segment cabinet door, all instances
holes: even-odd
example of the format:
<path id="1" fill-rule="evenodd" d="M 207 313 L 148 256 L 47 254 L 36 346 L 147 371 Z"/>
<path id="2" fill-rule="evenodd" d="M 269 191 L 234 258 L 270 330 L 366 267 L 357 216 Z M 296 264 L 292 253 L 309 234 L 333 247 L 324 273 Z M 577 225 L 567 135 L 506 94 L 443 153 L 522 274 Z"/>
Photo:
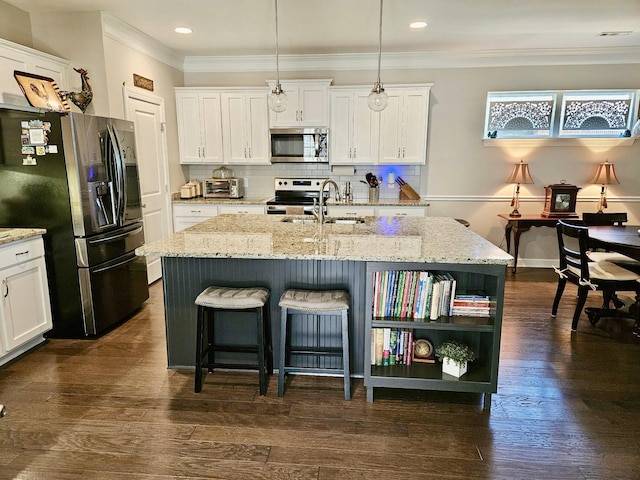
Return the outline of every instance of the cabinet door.
<path id="1" fill-rule="evenodd" d="M 426 160 L 427 120 L 428 88 L 419 89 L 395 90 L 389 94 L 389 103 L 386 109 L 380 113 L 380 154 L 379 163 L 412 164 L 424 164 Z"/>
<path id="2" fill-rule="evenodd" d="M 377 208 L 377 216 L 417 216 L 421 217 L 425 216 L 426 211 L 424 207 L 420 206 L 411 207 L 403 206 L 382 206 Z"/>
<path id="3" fill-rule="evenodd" d="M 269 121 L 271 127 L 294 127 L 299 126 L 299 114 L 300 110 L 299 97 L 299 87 L 294 84 L 281 83 L 282 88 L 287 96 L 287 107 L 285 111 L 278 113 L 271 110 L 269 112 L 270 117 Z"/>
<path id="4" fill-rule="evenodd" d="M 402 148 L 402 163 L 407 164 L 424 164 L 426 160 L 427 130 L 427 121 L 428 91 L 420 90 L 406 92 L 403 99 L 403 111 L 402 125 L 403 129 Z"/>
<path id="5" fill-rule="evenodd" d="M 402 129 L 401 122 L 402 114 L 401 110 L 402 106 L 402 97 L 398 94 L 389 94 L 389 102 L 386 108 L 380 114 L 380 141 L 379 146 L 380 150 L 379 159 L 379 163 L 399 163 L 401 158 L 402 138 Z"/>
<path id="6" fill-rule="evenodd" d="M 328 207 L 328 215 L 338 217 L 356 217 L 375 216 L 375 209 L 372 205 L 371 207 L 365 206 L 341 205 L 332 205 Z"/>
<path id="7" fill-rule="evenodd" d="M 265 212 L 264 206 L 260 205 L 219 205 L 218 210 L 219 214 L 264 214 Z"/>
<path id="8" fill-rule="evenodd" d="M 201 121 L 199 126 L 202 145 L 202 157 L 201 161 L 208 163 L 222 163 L 223 159 L 223 148 L 222 135 L 220 95 L 216 93 L 204 93 L 199 96 L 200 111 L 201 113 L 200 117 Z"/>
<path id="9" fill-rule="evenodd" d="M 353 164 L 352 128 L 353 120 L 353 95 L 349 92 L 332 92 L 330 96 L 331 114 L 330 129 L 329 134 L 330 156 L 330 162 L 333 164 Z"/>
<path id="10" fill-rule="evenodd" d="M 224 141 L 223 140 L 224 158 L 226 163 L 246 163 L 247 156 L 246 127 L 246 123 L 245 94 L 238 92 L 234 93 L 226 93 L 222 94 L 222 117 Z"/>
<path id="11" fill-rule="evenodd" d="M 200 107 L 199 96 L 197 92 L 176 92 L 176 100 L 178 135 L 180 155 L 180 163 L 200 163 L 202 160 L 202 149 L 200 119 Z"/>
<path id="12" fill-rule="evenodd" d="M 363 164 L 378 164 L 379 120 L 380 114 L 372 111 L 368 106 L 367 101 L 369 91 L 354 94 L 353 103 L 353 113 L 354 117 L 353 122 L 352 135 L 353 157 L 354 163 Z"/>
<path id="13" fill-rule="evenodd" d="M 302 81 L 298 82 L 281 82 L 282 88 L 286 94 L 288 99 L 288 103 L 287 108 L 284 112 L 278 113 L 270 111 L 270 127 L 299 127 L 303 126 L 318 127 L 324 127 L 328 125 L 328 87 L 331 81 L 312 81 L 308 83 Z M 274 84 L 270 84 L 270 88 L 273 89 Z"/>
<path id="14" fill-rule="evenodd" d="M 269 138 L 268 123 L 268 106 L 266 93 L 261 92 L 247 94 L 246 98 L 247 116 L 247 146 L 248 150 L 247 163 L 252 164 L 270 164 Z"/>
<path id="15" fill-rule="evenodd" d="M 321 86 L 305 86 L 300 88 L 299 95 L 299 124 L 302 126 L 309 126 L 314 127 L 325 126 L 329 123 L 327 122 L 328 100 L 328 91 L 327 87 Z"/>
<path id="16" fill-rule="evenodd" d="M 8 268 L 0 272 L 2 295 L 2 304 L 0 310 L 0 320 L 3 324 L 4 346 L 7 351 L 14 349 L 51 329 L 52 323 L 44 258 L 40 257 Z"/>
<path id="17" fill-rule="evenodd" d="M 191 226 L 202 222 L 217 215 L 218 209 L 216 205 L 190 204 L 173 204 L 173 216 L 174 232 L 177 232 Z"/>

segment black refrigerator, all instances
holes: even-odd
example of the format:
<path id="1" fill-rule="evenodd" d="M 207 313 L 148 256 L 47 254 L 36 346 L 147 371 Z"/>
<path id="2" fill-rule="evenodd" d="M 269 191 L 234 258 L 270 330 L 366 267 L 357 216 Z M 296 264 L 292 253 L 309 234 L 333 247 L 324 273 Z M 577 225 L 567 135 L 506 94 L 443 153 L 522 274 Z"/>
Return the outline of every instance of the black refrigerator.
<path id="1" fill-rule="evenodd" d="M 0 226 L 44 228 L 45 253 L 54 327 L 48 336 L 62 338 L 79 338 L 97 336 L 125 320 L 147 300 L 149 295 L 145 257 L 136 257 L 134 250 L 144 242 L 140 194 L 133 123 L 123 120 L 72 113 L 62 113 L 0 108 Z"/>

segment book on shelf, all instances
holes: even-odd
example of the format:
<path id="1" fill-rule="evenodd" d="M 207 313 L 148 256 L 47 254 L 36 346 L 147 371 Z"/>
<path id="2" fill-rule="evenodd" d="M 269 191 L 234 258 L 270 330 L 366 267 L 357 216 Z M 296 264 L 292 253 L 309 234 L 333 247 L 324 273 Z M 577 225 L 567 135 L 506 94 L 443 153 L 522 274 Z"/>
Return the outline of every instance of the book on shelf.
<path id="1" fill-rule="evenodd" d="M 371 357 L 371 365 L 379 366 L 410 365 L 412 361 L 413 345 L 413 331 L 409 329 L 399 329 L 383 327 L 381 328 L 373 328 L 371 338 L 371 351 L 376 353 Z"/>
<path id="2" fill-rule="evenodd" d="M 454 307 L 459 307 L 474 301 L 473 307 L 485 306 L 476 302 L 488 301 L 487 297 L 476 295 L 457 295 L 457 280 L 451 273 L 407 270 L 374 271 L 373 279 L 373 297 L 372 301 L 373 317 L 391 319 L 399 321 L 411 321 L 418 322 L 436 320 L 440 317 L 453 315 Z"/>

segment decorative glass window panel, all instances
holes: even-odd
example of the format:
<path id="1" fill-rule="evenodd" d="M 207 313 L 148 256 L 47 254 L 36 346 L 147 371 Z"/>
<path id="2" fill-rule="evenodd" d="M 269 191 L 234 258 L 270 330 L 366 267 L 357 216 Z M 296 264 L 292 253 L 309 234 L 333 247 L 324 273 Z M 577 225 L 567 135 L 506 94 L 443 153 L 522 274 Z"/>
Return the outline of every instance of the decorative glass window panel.
<path id="1" fill-rule="evenodd" d="M 635 91 L 579 91 L 577 92 L 564 92 L 562 102 L 559 136 L 564 137 L 627 137 L 631 135 L 631 128 L 633 113 L 635 109 Z"/>
<path id="2" fill-rule="evenodd" d="M 555 114 L 556 92 L 489 92 L 487 96 L 487 106 L 485 124 L 485 138 L 546 138 L 552 136 Z"/>

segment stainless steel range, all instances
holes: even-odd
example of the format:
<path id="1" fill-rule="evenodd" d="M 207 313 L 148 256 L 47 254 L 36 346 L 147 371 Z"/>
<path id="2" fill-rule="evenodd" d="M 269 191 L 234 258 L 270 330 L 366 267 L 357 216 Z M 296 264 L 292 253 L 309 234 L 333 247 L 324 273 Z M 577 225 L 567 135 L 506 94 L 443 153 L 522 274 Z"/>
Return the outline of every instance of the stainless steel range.
<path id="1" fill-rule="evenodd" d="M 325 178 L 275 178 L 274 185 L 275 197 L 271 200 L 267 202 L 267 214 L 311 215 L 314 203 L 318 203 L 320 196 L 320 188 Z M 323 192 L 325 202 L 329 195 L 329 185 L 327 185 Z M 324 208 L 326 214 L 326 205 Z"/>

